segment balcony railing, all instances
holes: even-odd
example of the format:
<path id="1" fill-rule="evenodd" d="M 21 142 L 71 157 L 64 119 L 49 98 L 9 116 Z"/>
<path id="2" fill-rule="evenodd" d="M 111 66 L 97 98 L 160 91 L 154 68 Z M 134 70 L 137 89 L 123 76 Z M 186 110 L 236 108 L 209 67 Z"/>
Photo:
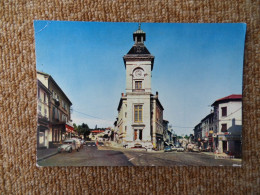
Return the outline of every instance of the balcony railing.
<path id="1" fill-rule="evenodd" d="M 131 91 L 136 92 L 144 92 L 146 90 L 144 89 L 134 89 Z"/>

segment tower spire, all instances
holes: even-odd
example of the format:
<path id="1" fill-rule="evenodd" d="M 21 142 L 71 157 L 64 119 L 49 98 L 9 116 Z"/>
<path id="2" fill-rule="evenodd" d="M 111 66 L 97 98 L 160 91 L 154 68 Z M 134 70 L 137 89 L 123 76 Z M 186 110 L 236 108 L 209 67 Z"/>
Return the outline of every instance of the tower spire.
<path id="1" fill-rule="evenodd" d="M 139 21 L 138 26 L 138 30 L 136 30 L 133 34 L 133 39 L 135 42 L 135 44 L 141 44 L 139 43 L 143 44 L 146 39 L 146 34 L 141 28 L 141 24 Z"/>

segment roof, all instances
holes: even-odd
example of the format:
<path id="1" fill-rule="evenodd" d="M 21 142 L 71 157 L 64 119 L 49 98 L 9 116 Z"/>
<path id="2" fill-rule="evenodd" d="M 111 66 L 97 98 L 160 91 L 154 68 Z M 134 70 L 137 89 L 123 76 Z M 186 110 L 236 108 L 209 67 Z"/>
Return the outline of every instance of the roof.
<path id="1" fill-rule="evenodd" d="M 200 121 L 202 122 L 211 117 L 213 117 L 214 113 L 213 112 L 209 114 Z"/>
<path id="2" fill-rule="evenodd" d="M 63 91 L 52 77 L 52 76 L 48 74 L 43 72 L 37 71 L 37 73 L 47 76 L 49 80 L 53 83 L 54 83 L 54 84 L 62 94 L 68 101 L 70 104 L 71 106 L 72 104 L 72 103 Z"/>
<path id="3" fill-rule="evenodd" d="M 120 111 L 123 101 L 124 100 L 128 99 L 126 98 L 128 97 L 121 97 L 119 103 L 117 110 Z"/>
<path id="4" fill-rule="evenodd" d="M 141 44 L 137 44 L 133 45 L 133 46 L 129 51 L 127 54 L 150 54 L 149 50 L 144 46 L 146 45 L 139 43 Z"/>
<path id="5" fill-rule="evenodd" d="M 105 132 L 105 130 L 92 130 L 91 133 L 100 133 Z"/>
<path id="6" fill-rule="evenodd" d="M 38 86 L 42 88 L 43 90 L 49 94 L 51 94 L 51 93 L 45 85 L 38 79 L 37 78 L 38 84 Z"/>
<path id="7" fill-rule="evenodd" d="M 242 101 L 242 95 L 240 94 L 234 94 L 227 96 L 216 100 L 211 106 L 212 106 L 222 103 L 233 101 Z"/>
<path id="8" fill-rule="evenodd" d="M 157 100 L 156 101 L 157 103 L 161 108 L 163 111 L 164 109 L 160 101 L 159 100 L 158 96 L 156 94 L 155 96 L 153 95 L 152 94 L 151 99 Z"/>

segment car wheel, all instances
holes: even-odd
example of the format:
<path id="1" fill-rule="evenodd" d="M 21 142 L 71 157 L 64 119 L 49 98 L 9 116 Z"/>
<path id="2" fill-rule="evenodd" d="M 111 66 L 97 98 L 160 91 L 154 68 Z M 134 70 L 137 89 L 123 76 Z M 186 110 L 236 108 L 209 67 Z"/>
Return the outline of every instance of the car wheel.
<path id="1" fill-rule="evenodd" d="M 77 148 L 77 152 L 79 152 L 79 148 Z"/>
<path id="2" fill-rule="evenodd" d="M 71 149 L 67 152 L 71 153 L 72 152 L 72 148 L 69 148 Z"/>

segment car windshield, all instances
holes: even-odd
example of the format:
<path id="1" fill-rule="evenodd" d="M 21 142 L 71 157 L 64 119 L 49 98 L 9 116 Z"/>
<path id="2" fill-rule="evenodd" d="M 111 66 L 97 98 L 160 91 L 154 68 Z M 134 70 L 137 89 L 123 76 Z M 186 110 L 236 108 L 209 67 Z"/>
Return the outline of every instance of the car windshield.
<path id="1" fill-rule="evenodd" d="M 72 141 L 64 141 L 64 144 L 72 144 Z"/>

